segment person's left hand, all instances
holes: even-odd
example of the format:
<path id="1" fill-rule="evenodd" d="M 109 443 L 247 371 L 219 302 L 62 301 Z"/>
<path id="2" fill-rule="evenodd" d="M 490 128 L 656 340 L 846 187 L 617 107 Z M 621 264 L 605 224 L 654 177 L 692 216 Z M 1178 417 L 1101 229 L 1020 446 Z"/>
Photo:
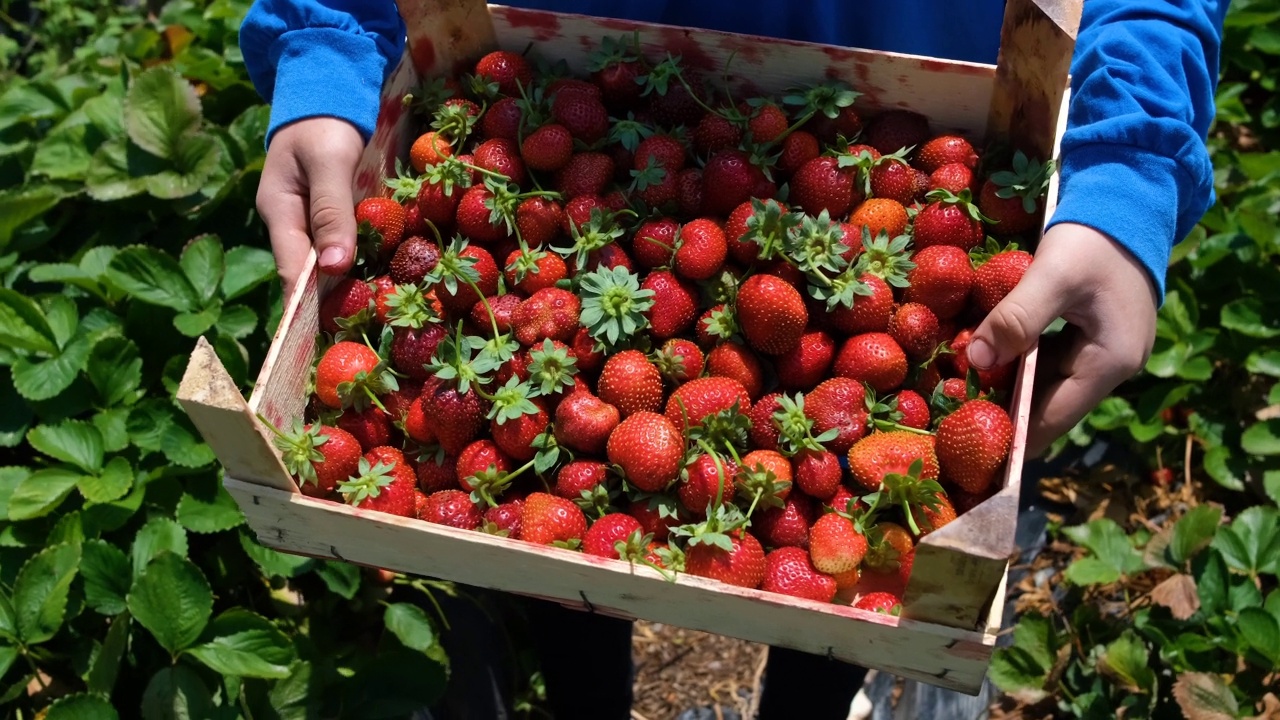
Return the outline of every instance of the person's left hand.
<path id="1" fill-rule="evenodd" d="M 1096 406 L 1111 391 L 1144 367 L 1154 341 L 1158 300 L 1154 282 L 1139 261 L 1111 238 L 1087 226 L 1064 223 L 1052 227 L 1040 242 L 1031 265 L 1018 285 L 987 317 L 976 331 L 967 352 L 972 364 L 981 369 L 1012 362 L 1032 347 L 1055 318 L 1062 317 L 1068 324 L 1061 335 L 1045 341 L 1039 360 L 1027 448 L 1028 457 L 1038 456 Z"/>

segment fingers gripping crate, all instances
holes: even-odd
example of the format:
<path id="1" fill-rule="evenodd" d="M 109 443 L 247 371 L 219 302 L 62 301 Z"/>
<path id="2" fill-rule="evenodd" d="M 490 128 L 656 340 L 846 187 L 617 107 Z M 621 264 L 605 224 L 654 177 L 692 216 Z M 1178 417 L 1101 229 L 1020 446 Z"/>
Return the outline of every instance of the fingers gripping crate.
<path id="1" fill-rule="evenodd" d="M 656 621 L 824 655 L 974 694 L 986 673 L 1000 624 L 1008 560 L 1013 552 L 1019 488 L 1036 351 L 1023 358 L 1011 403 L 1016 435 L 998 493 L 919 543 L 901 618 L 723 585 L 683 574 L 673 583 L 645 567 L 369 511 L 301 495 L 256 414 L 282 427 L 303 413 L 318 327 L 318 303 L 329 282 L 316 271 L 314 253 L 288 305 L 251 397 L 246 403 L 208 344 L 201 340 L 192 357 L 178 397 L 226 469 L 225 483 L 263 544 L 290 553 L 334 559 L 554 600 L 595 612 Z M 440 0 L 436 2 L 400 2 L 410 37 L 404 58 L 385 85 L 379 124 L 360 164 L 355 183 L 357 198 L 384 193 L 383 181 L 406 154 L 416 127 L 400 100 L 425 78 L 464 73 L 478 57 L 495 48 L 523 51 L 532 44 L 545 57 L 565 60 L 575 72 L 584 72 L 590 50 L 602 37 L 636 33 L 648 58 L 677 54 L 693 69 L 720 72 L 732 55 L 728 81 L 736 93 L 777 94 L 789 87 L 826 78 L 845 81 L 860 92 L 859 111 L 906 108 L 929 116 L 935 130 L 953 130 L 976 140 L 1002 140 L 1037 157 L 1052 157 L 1065 123 L 1067 75 L 1081 0 L 1008 0 L 999 65 L 993 66 L 622 21 L 487 6 L 479 0 Z M 1051 212 L 1056 186 L 1050 186 L 1047 214 Z"/>

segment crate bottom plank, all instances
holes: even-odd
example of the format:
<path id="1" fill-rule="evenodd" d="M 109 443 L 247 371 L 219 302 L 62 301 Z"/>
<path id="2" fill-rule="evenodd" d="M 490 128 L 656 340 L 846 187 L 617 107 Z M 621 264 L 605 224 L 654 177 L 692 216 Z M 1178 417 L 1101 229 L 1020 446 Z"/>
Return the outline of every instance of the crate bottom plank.
<path id="1" fill-rule="evenodd" d="M 651 569 L 562 550 L 345 506 L 227 477 L 225 483 L 262 544 L 285 552 L 338 560 L 574 604 L 583 604 L 609 614 L 658 622 L 819 654 L 971 694 L 979 691 L 996 641 L 993 633 L 967 631 L 857 610 L 850 607 L 795 599 L 761 591 L 736 588 L 682 574 L 673 583 Z"/>

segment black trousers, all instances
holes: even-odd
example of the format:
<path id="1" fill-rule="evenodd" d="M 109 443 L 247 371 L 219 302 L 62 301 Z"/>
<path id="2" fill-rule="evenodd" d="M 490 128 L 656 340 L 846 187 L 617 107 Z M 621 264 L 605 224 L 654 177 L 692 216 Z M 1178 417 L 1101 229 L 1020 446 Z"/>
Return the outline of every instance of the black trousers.
<path id="1" fill-rule="evenodd" d="M 546 694 L 545 706 L 556 720 L 627 720 L 632 703 L 631 622 L 566 608 L 558 604 L 484 591 L 464 590 L 465 596 L 442 603 L 451 627 L 441 638 L 451 661 L 451 676 L 446 696 L 431 712 L 431 720 L 502 720 L 518 716 L 512 711 L 533 671 L 540 671 Z M 823 657 L 781 648 L 771 648 L 760 703 L 759 720 L 794 718 L 799 711 L 808 720 L 844 720 L 867 670 Z M 796 707 L 796 696 L 805 697 L 804 708 Z"/>

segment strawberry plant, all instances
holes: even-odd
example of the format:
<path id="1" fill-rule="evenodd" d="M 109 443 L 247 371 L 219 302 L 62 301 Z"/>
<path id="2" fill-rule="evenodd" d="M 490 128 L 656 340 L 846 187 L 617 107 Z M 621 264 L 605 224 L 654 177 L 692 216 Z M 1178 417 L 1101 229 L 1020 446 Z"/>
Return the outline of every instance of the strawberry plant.
<path id="1" fill-rule="evenodd" d="M 0 38 L 0 80 L 0 228 L 0 702 L 6 717 L 64 719 L 195 717 L 395 717 L 429 703 L 443 691 L 447 665 L 432 619 L 416 604 L 427 584 L 397 580 L 393 588 L 350 565 L 283 555 L 258 545 L 221 482 L 217 462 L 173 398 L 194 338 L 207 337 L 236 381 L 246 388 L 261 363 L 281 311 L 274 264 L 253 206 L 267 117 L 245 75 L 235 38 L 248 1 L 179 2 L 144 4 L 45 1 L 3 5 L 9 29 Z"/>

